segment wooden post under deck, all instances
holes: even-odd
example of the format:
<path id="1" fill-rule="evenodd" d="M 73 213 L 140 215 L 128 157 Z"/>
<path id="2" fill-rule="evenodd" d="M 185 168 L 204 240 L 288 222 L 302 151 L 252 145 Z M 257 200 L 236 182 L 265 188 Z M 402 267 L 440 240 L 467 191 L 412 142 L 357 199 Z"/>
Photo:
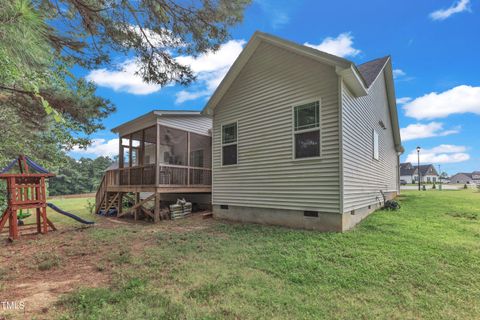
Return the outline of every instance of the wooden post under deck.
<path id="1" fill-rule="evenodd" d="M 154 223 L 158 223 L 160 220 L 160 193 L 157 192 L 155 195 L 155 199 L 154 216 Z"/>
<path id="2" fill-rule="evenodd" d="M 138 216 L 141 211 L 141 208 L 140 207 L 138 208 L 134 211 L 134 219 L 135 221 L 138 220 Z M 139 203 L 140 203 L 141 199 L 140 201 L 140 192 L 136 192 L 135 195 L 135 205 Z"/>
<path id="3" fill-rule="evenodd" d="M 121 192 L 120 191 L 118 199 L 118 203 L 117 212 L 121 214 L 123 211 L 123 193 Z"/>

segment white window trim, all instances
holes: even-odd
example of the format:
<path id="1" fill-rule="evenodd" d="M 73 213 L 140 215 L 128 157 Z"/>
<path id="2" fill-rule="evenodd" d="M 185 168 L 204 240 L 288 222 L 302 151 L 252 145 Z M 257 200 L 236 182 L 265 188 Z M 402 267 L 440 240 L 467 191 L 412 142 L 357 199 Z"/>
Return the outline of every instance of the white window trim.
<path id="1" fill-rule="evenodd" d="M 377 161 L 381 160 L 380 159 L 380 138 L 378 133 L 377 130 L 373 129 L 372 130 L 372 139 L 373 151 L 372 158 Z M 377 153 L 376 155 L 375 148 L 376 150 L 375 144 L 375 136 L 377 139 Z"/>
<path id="2" fill-rule="evenodd" d="M 231 167 L 238 166 L 239 162 L 238 143 L 239 145 L 239 121 L 237 120 L 235 121 L 230 121 L 225 123 L 221 123 L 220 126 L 221 135 L 220 138 L 220 147 L 221 145 L 220 154 L 220 163 L 221 167 Z M 228 146 L 231 145 L 236 145 L 236 152 L 237 160 L 235 164 L 231 164 L 225 165 L 223 163 L 223 148 L 224 146 Z M 236 124 L 236 142 L 228 143 L 224 144 L 223 141 L 223 126 L 227 125 L 231 125 L 229 124 Z"/>
<path id="3" fill-rule="evenodd" d="M 322 134 L 321 130 L 322 112 L 321 114 L 322 106 L 322 101 L 320 97 L 316 97 L 314 98 L 308 99 L 297 102 L 291 106 L 291 112 L 292 122 L 291 126 L 292 138 L 292 161 L 305 161 L 318 159 L 322 159 Z M 319 155 L 314 157 L 310 157 L 298 158 L 295 157 L 296 152 L 295 145 L 295 134 L 316 131 L 317 129 L 319 132 Z M 295 107 L 301 106 L 307 104 L 315 102 L 318 102 L 319 107 L 318 105 L 319 124 L 318 128 L 314 128 L 306 129 L 295 131 Z"/>

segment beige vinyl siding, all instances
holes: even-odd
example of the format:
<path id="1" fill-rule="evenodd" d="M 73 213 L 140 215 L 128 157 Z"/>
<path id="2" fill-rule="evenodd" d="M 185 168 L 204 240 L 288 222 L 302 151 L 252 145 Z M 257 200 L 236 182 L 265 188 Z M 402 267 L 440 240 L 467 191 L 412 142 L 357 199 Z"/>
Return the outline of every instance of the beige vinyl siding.
<path id="1" fill-rule="evenodd" d="M 380 191 L 398 191 L 398 158 L 394 146 L 393 133 L 386 93 L 385 79 L 383 71 L 372 85 L 367 96 L 355 98 L 344 84 L 342 88 L 343 154 L 343 192 L 344 212 L 364 207 L 383 200 Z M 373 156 L 373 130 L 377 131 L 379 138 L 379 160 L 375 160 Z M 386 131 L 380 126 L 379 121 L 383 121 L 386 127 Z"/>
<path id="2" fill-rule="evenodd" d="M 212 127 L 212 119 L 206 116 L 198 116 L 176 115 L 174 116 L 167 115 L 163 116 L 158 116 L 158 123 L 170 127 L 176 128 L 187 131 L 204 135 L 211 135 L 210 130 Z"/>
<path id="3" fill-rule="evenodd" d="M 339 134 L 338 79 L 334 67 L 314 61 L 263 42 L 258 48 L 220 102 L 214 113 L 213 136 L 213 180 L 212 203 L 218 205 L 225 204 L 238 206 L 317 211 L 339 213 L 340 209 L 339 162 Z M 293 160 L 293 117 L 292 106 L 307 101 L 312 101 L 320 97 L 320 138 L 321 158 Z M 238 121 L 238 165 L 221 166 L 221 125 Z"/>

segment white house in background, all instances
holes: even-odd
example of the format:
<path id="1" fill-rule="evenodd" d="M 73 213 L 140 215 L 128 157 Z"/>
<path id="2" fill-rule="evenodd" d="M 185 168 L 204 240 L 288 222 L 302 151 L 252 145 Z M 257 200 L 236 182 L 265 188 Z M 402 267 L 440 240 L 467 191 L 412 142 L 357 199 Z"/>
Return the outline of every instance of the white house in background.
<path id="1" fill-rule="evenodd" d="M 421 182 L 426 183 L 433 183 L 440 182 L 440 178 L 438 173 L 435 168 L 434 165 L 430 164 L 417 166 L 414 166 L 410 163 L 400 163 L 400 179 L 405 181 L 408 183 L 417 183 L 419 178 L 418 175 L 420 170 Z"/>
<path id="2" fill-rule="evenodd" d="M 403 151 L 400 138 L 391 60 L 388 56 L 359 65 L 342 58 L 260 32 L 256 32 L 233 65 L 205 107 L 203 113 L 213 117 L 212 202 L 214 216 L 232 220 L 271 224 L 328 231 L 343 231 L 352 227 L 371 212 L 383 204 L 384 198 L 391 199 L 399 192 L 399 156 Z"/>
<path id="3" fill-rule="evenodd" d="M 417 175 L 414 181 L 418 181 L 418 169 L 420 172 L 421 182 L 428 183 L 434 183 L 439 182 L 439 175 L 437 171 L 434 166 L 435 165 L 429 164 L 425 165 L 420 165 L 419 170 L 417 167 Z"/>
<path id="4" fill-rule="evenodd" d="M 450 183 L 457 184 L 470 184 L 474 183 L 476 184 L 480 184 L 480 171 L 475 171 L 471 173 L 458 173 L 454 175 L 450 178 Z"/>
<path id="5" fill-rule="evenodd" d="M 414 177 L 417 171 L 415 166 L 414 166 L 410 163 L 401 163 L 400 166 L 400 180 L 402 180 L 409 184 L 414 183 L 415 180 Z"/>

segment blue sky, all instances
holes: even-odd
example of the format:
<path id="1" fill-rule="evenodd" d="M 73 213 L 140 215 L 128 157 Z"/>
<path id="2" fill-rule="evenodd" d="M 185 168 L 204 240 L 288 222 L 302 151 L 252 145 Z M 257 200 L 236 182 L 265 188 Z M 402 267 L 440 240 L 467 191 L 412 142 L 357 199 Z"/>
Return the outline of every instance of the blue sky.
<path id="1" fill-rule="evenodd" d="M 114 154 L 116 149 L 115 135 L 110 132 L 111 128 L 154 109 L 201 110 L 215 88 L 252 34 L 257 30 L 269 33 L 345 57 L 358 64 L 391 54 L 396 76 L 395 82 L 403 144 L 406 149 L 401 161 L 417 159 L 412 152 L 418 144 L 422 147 L 422 162 L 431 162 L 449 172 L 480 170 L 480 75 L 480 0 L 366 1 L 319 1 L 255 0 L 246 11 L 244 22 L 231 30 L 231 39 L 217 53 L 194 57 L 179 57 L 180 61 L 190 65 L 198 77 L 198 81 L 187 88 L 173 85 L 162 88 L 145 84 L 133 74 L 137 67 L 134 59 L 116 55 L 113 60 L 125 71 L 119 71 L 113 68 L 77 71 L 84 76 L 98 84 L 97 93 L 115 103 L 118 110 L 104 122 L 107 129 L 94 135 L 94 144 L 87 150 L 78 150 L 70 153 L 75 157 Z"/>

